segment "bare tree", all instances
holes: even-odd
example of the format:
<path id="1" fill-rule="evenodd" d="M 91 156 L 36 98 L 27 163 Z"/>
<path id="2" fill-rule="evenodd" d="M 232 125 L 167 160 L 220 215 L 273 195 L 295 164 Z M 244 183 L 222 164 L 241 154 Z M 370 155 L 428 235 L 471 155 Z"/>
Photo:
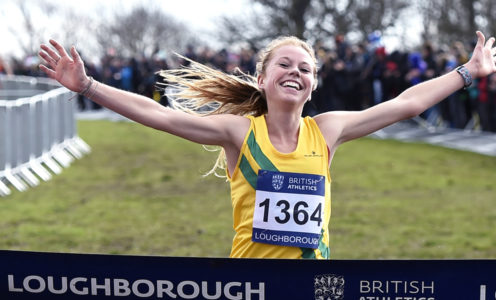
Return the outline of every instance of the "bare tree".
<path id="1" fill-rule="evenodd" d="M 253 44 L 257 44 L 257 40 L 263 42 L 267 39 L 282 35 L 292 35 L 312 41 L 319 39 L 324 39 L 339 33 L 345 33 L 353 32 L 364 38 L 367 34 L 377 30 L 381 31 L 397 24 L 397 15 L 410 5 L 410 1 L 406 0 L 283 0 L 257 0 L 253 3 L 259 6 L 258 10 L 253 9 L 251 15 L 244 18 L 236 17 L 225 17 L 222 23 L 223 27 L 221 37 L 230 43 L 241 40 L 248 41 Z"/>
<path id="2" fill-rule="evenodd" d="M 422 23 L 422 39 L 425 41 L 432 41 L 434 37 L 438 34 L 437 20 L 440 18 L 441 12 L 438 8 L 438 4 L 436 2 L 429 0 L 421 0 L 417 2 L 416 9 L 419 13 L 421 17 Z"/>
<path id="3" fill-rule="evenodd" d="M 377 0 L 357 1 L 349 0 L 349 3 L 354 2 L 351 15 L 354 16 L 354 25 L 352 29 L 360 32 L 362 36 L 366 36 L 367 34 L 377 30 L 382 32 L 391 27 L 396 26 L 400 13 L 411 5 L 411 1 L 405 0 Z"/>
<path id="4" fill-rule="evenodd" d="M 496 22 L 493 21 L 496 20 L 496 2 L 493 0 L 481 0 L 476 4 L 476 8 L 480 13 L 480 19 L 477 23 L 481 28 L 483 30 L 489 35 L 494 36 L 496 35 Z"/>
<path id="5" fill-rule="evenodd" d="M 485 31 L 489 34 L 496 30 L 496 26 L 492 21 L 496 16 L 496 5 L 493 0 L 481 0 L 477 1 L 471 0 L 439 0 L 435 1 L 429 0 L 423 0 L 419 2 L 419 10 L 424 22 L 423 36 L 424 40 L 434 40 L 440 43 L 450 44 L 454 41 L 460 41 L 467 42 L 475 40 L 474 32 L 478 29 Z"/>
<path id="6" fill-rule="evenodd" d="M 154 54 L 160 49 L 167 48 L 179 51 L 190 37 L 189 30 L 186 25 L 181 23 L 152 5 L 145 5 L 141 4 L 131 9 L 129 12 L 121 12 L 117 10 L 111 20 L 105 20 L 100 23 L 96 36 L 98 42 L 104 51 L 110 48 L 118 49 L 119 53 L 124 56 L 141 55 L 148 57 Z"/>
<path id="7" fill-rule="evenodd" d="M 258 47 L 269 39 L 282 35 L 293 35 L 304 39 L 306 33 L 308 16 L 311 10 L 311 4 L 312 0 L 254 0 L 252 6 L 251 12 L 241 17 L 238 16 L 224 17 L 221 22 L 221 28 L 219 31 L 219 38 L 227 44 L 243 41 L 250 43 L 253 47 Z"/>
<path id="8" fill-rule="evenodd" d="M 56 38 L 66 45 L 75 45 L 81 53 L 90 52 L 96 54 L 95 57 L 100 55 L 99 49 L 95 45 L 95 33 L 98 29 L 95 25 L 96 20 L 92 15 L 82 14 L 73 10 L 68 9 L 63 12 L 59 12 L 63 17 L 61 21 L 63 31 L 58 32 Z"/>
<path id="9" fill-rule="evenodd" d="M 31 3 L 24 1 L 18 1 L 17 6 L 22 17 L 19 23 L 9 24 L 9 30 L 16 38 L 20 48 L 17 54 L 24 57 L 37 53 L 40 43 L 44 42 L 46 37 L 47 28 L 41 24 L 43 22 L 36 22 L 33 16 L 33 10 L 40 10 L 41 13 L 44 13 L 47 18 L 55 12 L 56 8 L 49 3 L 37 2 L 36 5 L 30 5 Z"/>
<path id="10" fill-rule="evenodd" d="M 440 8 L 441 14 L 438 20 L 438 27 L 441 34 L 438 37 L 441 42 L 450 42 L 456 39 L 466 40 L 472 38 L 475 31 L 475 13 L 473 3 L 471 0 L 456 0 L 448 1 L 444 0 L 444 5 Z"/>
<path id="11" fill-rule="evenodd" d="M 109 9 L 108 5 L 100 7 L 97 15 L 75 10 L 73 6 L 67 5 L 55 6 L 52 1 L 32 0 L 19 0 L 16 4 L 21 17 L 20 22 L 8 24 L 8 28 L 17 39 L 19 46 L 16 56 L 24 57 L 38 53 L 40 43 L 46 43 L 49 38 L 57 39 L 64 45 L 76 45 L 83 55 L 92 52 L 92 58 L 96 60 L 112 48 L 122 56 L 131 56 L 140 55 L 149 57 L 161 50 L 166 49 L 181 52 L 186 43 L 196 40 L 190 33 L 189 28 L 166 13 L 152 1 L 145 1 L 129 10 L 115 9 Z"/>

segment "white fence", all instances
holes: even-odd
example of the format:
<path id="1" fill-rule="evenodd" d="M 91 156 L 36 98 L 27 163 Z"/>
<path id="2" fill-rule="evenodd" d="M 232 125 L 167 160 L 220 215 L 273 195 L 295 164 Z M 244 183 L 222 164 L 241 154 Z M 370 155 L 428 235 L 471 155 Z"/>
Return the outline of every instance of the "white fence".
<path id="1" fill-rule="evenodd" d="M 90 148 L 77 134 L 75 114 L 76 106 L 76 101 L 68 101 L 75 94 L 50 79 L 16 76 L 0 76 L 0 196 L 10 195 L 12 186 L 19 191 L 23 191 L 40 183 L 40 179 L 47 182 L 54 174 L 58 174 L 74 160 L 90 152 Z"/>

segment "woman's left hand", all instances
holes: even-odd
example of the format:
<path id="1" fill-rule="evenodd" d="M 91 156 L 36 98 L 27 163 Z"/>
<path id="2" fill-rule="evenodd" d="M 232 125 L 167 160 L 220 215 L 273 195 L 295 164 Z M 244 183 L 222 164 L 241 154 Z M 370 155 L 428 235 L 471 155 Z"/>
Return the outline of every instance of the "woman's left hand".
<path id="1" fill-rule="evenodd" d="M 494 36 L 490 38 L 486 41 L 484 36 L 482 32 L 478 31 L 476 32 L 478 39 L 471 58 L 465 65 L 473 77 L 476 78 L 484 77 L 496 72 L 496 47 L 493 47 L 495 40 Z"/>

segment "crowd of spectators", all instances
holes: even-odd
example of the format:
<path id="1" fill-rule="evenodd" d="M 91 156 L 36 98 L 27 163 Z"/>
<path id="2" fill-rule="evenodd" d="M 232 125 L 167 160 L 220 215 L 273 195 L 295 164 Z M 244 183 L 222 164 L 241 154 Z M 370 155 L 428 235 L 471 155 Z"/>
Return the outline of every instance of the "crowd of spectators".
<path id="1" fill-rule="evenodd" d="M 318 40 L 314 46 L 319 63 L 318 87 L 304 109 L 305 115 L 311 115 L 332 110 L 361 110 L 393 98 L 406 88 L 450 71 L 468 61 L 470 54 L 467 49 L 472 49 L 474 45 L 466 45 L 458 41 L 449 46 L 436 47 L 428 43 L 424 44 L 419 51 L 403 52 L 397 50 L 389 52 L 381 43 L 380 36 L 372 34 L 365 42 L 353 44 L 347 42 L 342 35 L 335 36 L 330 47 Z M 169 102 L 156 87 L 156 82 L 161 80 L 155 72 L 161 70 L 188 64 L 188 62 L 176 56 L 168 56 L 160 52 L 147 59 L 143 56 L 127 58 L 121 57 L 110 51 L 98 64 L 86 62 L 87 72 L 97 80 L 118 88 L 138 93 L 154 99 L 167 106 Z M 458 91 L 436 106 L 423 113 L 422 117 L 432 125 L 456 128 L 478 128 L 484 131 L 496 132 L 496 74 L 476 81 L 471 87 Z M 245 48 L 235 52 L 222 49 L 217 51 L 207 47 L 198 47 L 188 46 L 182 54 L 186 57 L 229 73 L 234 73 L 237 67 L 245 73 L 254 75 L 257 49 Z M 9 73 L 32 76 L 42 76 L 37 66 L 39 62 L 37 57 L 29 57 L 21 61 L 15 61 L 11 64 L 6 64 L 0 57 L 0 73 Z M 79 105 L 81 110 L 100 109 L 98 105 L 80 96 Z"/>
<path id="2" fill-rule="evenodd" d="M 470 54 L 466 49 L 472 49 L 475 44 L 467 45 L 457 41 L 452 46 L 435 48 L 431 43 L 424 44 L 419 51 L 404 52 L 398 51 L 387 52 L 385 47 L 372 35 L 367 43 L 350 44 L 345 41 L 343 36 L 337 35 L 335 39 L 335 48 L 330 50 L 320 45 L 315 46 L 319 60 L 323 62 L 319 72 L 319 86 L 315 94 L 311 111 L 315 113 L 332 110 L 360 110 L 393 98 L 409 87 L 422 82 L 444 74 L 467 62 Z M 428 121 L 431 125 L 455 128 L 473 128 L 477 127 L 482 130 L 496 132 L 496 76 L 494 75 L 475 81 L 472 86 L 466 89 L 462 89 L 451 95 L 444 101 L 423 113 L 422 117 Z"/>

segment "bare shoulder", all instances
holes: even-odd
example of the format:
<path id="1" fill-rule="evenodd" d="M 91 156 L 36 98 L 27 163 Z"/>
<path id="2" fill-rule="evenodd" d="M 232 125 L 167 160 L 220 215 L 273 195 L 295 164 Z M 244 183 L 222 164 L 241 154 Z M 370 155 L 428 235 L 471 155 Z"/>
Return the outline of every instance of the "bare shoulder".
<path id="1" fill-rule="evenodd" d="M 346 112 L 338 111 L 331 111 L 333 112 L 328 112 L 320 114 L 315 116 L 314 119 L 318 126 L 321 132 L 330 146 L 336 143 L 343 129 L 344 124 L 343 119 Z"/>
<path id="2" fill-rule="evenodd" d="M 230 114 L 220 114 L 218 115 L 213 115 L 212 118 L 217 119 L 219 123 L 223 123 L 225 127 L 230 133 L 230 134 L 234 136 L 242 136 L 243 140 L 250 126 L 251 122 L 248 117 Z"/>
<path id="3" fill-rule="evenodd" d="M 319 126 L 320 126 L 336 121 L 336 117 L 338 116 L 338 112 L 332 111 L 329 112 L 321 113 L 313 117 L 313 118 Z"/>
<path id="4" fill-rule="evenodd" d="M 352 139 L 365 135 L 365 133 L 359 132 L 354 132 L 353 129 L 360 120 L 364 118 L 365 111 L 333 111 L 320 114 L 314 117 L 314 118 L 327 142 L 330 148 L 339 146 L 341 144 Z"/>
<path id="5" fill-rule="evenodd" d="M 227 138 L 223 144 L 224 147 L 229 146 L 225 144 L 230 144 L 240 147 L 243 142 L 247 132 L 250 127 L 251 122 L 248 117 L 230 114 L 220 114 L 216 115 L 208 116 L 214 123 L 221 127 L 225 133 Z"/>

